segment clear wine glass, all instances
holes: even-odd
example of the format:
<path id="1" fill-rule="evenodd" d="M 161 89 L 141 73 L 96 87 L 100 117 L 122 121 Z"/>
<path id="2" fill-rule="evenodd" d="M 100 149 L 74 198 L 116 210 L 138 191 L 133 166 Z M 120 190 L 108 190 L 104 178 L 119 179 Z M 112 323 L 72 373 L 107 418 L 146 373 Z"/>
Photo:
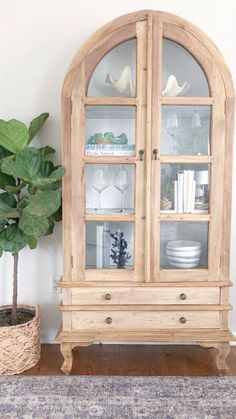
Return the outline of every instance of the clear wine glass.
<path id="1" fill-rule="evenodd" d="M 198 149 L 197 144 L 197 140 L 199 137 L 204 131 L 201 121 L 200 113 L 197 111 L 193 111 L 192 117 L 191 120 L 191 131 L 193 136 L 194 142 L 194 152 L 196 155 L 199 154 L 197 150 Z"/>
<path id="2" fill-rule="evenodd" d="M 109 182 L 108 173 L 106 169 L 107 168 L 98 168 L 94 170 L 92 181 L 92 188 L 96 190 L 98 193 L 98 211 L 101 211 L 101 193 L 109 186 Z"/>
<path id="3" fill-rule="evenodd" d="M 175 140 L 180 134 L 182 130 L 180 126 L 180 124 L 177 113 L 173 112 L 168 114 L 166 122 L 166 131 L 168 135 L 169 135 L 171 139 L 170 144 L 170 153 L 171 155 L 175 154 L 174 150 L 174 146 Z"/>
<path id="4" fill-rule="evenodd" d="M 131 183 L 130 174 L 127 170 L 127 169 L 122 166 L 120 168 L 115 175 L 114 182 L 114 184 L 115 188 L 119 190 L 121 194 L 121 198 L 120 209 L 121 212 L 124 212 L 124 194 L 126 190 L 130 187 Z"/>

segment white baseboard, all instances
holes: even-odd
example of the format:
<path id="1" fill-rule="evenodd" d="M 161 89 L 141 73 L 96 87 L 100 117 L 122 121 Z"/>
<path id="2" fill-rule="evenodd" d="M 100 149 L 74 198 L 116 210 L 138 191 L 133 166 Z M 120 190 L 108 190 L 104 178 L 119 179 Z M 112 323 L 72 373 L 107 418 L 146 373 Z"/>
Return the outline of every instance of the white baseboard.
<path id="1" fill-rule="evenodd" d="M 59 342 L 56 342 L 55 338 L 57 334 L 57 331 L 52 330 L 50 331 L 41 331 L 41 343 L 46 344 L 56 344 Z M 162 343 L 156 342 L 144 342 L 146 343 L 140 342 L 135 342 L 135 344 L 142 344 L 151 345 L 170 344 L 171 346 L 171 343 L 169 342 L 160 342 Z M 234 342 L 231 342 L 231 346 L 236 346 L 236 341 L 232 341 Z M 126 342 L 128 343 L 123 342 L 119 344 L 132 344 L 134 343 Z M 116 342 L 106 342 L 103 344 L 111 344 Z M 236 331 L 234 331 L 232 332 L 236 339 Z M 192 344 L 190 343 L 185 343 L 188 344 Z"/>

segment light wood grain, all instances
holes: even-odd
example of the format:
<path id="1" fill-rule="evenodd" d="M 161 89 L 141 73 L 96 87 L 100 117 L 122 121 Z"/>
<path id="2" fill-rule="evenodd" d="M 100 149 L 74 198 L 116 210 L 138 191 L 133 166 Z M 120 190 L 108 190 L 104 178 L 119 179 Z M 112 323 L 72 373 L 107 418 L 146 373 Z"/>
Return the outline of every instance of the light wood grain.
<path id="1" fill-rule="evenodd" d="M 218 50 L 208 37 L 192 24 L 176 16 L 163 12 L 145 10 L 126 15 L 111 22 L 95 33 L 84 45 L 76 55 L 66 75 L 62 95 L 63 127 L 63 161 L 67 170 L 63 185 L 63 243 L 64 253 L 63 278 L 60 285 L 63 289 L 63 326 L 58 338 L 62 343 L 62 352 L 65 359 L 64 372 L 69 373 L 72 363 L 72 348 L 79 345 L 87 345 L 97 341 L 135 342 L 139 341 L 198 342 L 207 345 L 214 343 L 219 353 L 217 360 L 219 370 L 226 367 L 225 360 L 229 350 L 228 342 L 234 338 L 228 328 L 228 312 L 232 307 L 228 304 L 229 268 L 230 219 L 233 126 L 235 93 L 230 73 Z M 136 157 L 106 157 L 84 156 L 85 128 L 85 105 L 136 106 Z M 161 149 L 161 105 L 212 106 L 211 137 L 211 156 L 162 156 L 159 151 L 158 160 L 153 160 L 152 148 Z M 103 215 L 85 214 L 84 179 L 84 167 L 85 163 L 108 164 L 135 164 L 135 215 Z M 209 163 L 211 168 L 210 214 L 176 214 L 160 213 L 160 163 Z M 85 269 L 85 220 L 116 221 L 121 219 L 135 222 L 135 261 L 133 270 Z M 203 221 L 209 223 L 209 269 L 159 269 L 159 226 L 161 221 Z M 87 85 L 98 62 L 114 47 L 127 40 L 137 37 L 137 98 L 119 97 L 86 97 Z M 207 77 L 211 93 L 210 97 L 161 97 L 162 51 L 162 32 L 165 37 L 178 43 L 188 50 L 200 64 Z M 141 163 L 138 152 L 141 148 L 145 150 L 145 159 Z M 111 293 L 111 300 L 105 300 L 105 293 Z M 186 294 L 186 300 L 180 300 L 180 293 Z M 107 325 L 106 318 L 112 316 L 112 322 Z M 186 318 L 186 322 L 180 323 L 180 317 Z"/>
<path id="2" fill-rule="evenodd" d="M 213 329 L 219 327 L 219 312 L 203 312 L 205 311 L 197 312 L 193 311 L 183 312 L 179 311 L 173 312 L 126 312 L 112 311 L 110 315 L 108 311 L 97 311 L 95 312 L 81 311 L 72 313 L 72 329 L 78 331 L 113 330 L 115 331 L 120 330 L 147 330 L 170 329 L 212 328 Z M 106 322 L 109 317 L 112 319 L 112 324 L 107 324 Z M 185 319 L 187 323 L 181 323 L 181 318 Z"/>
<path id="3" fill-rule="evenodd" d="M 87 288 L 78 288 L 72 290 L 72 304 L 75 305 L 97 304 L 99 305 L 104 304 L 108 305 L 119 304 L 123 305 L 132 304 L 148 305 L 153 304 L 179 304 L 183 305 L 194 304 L 219 304 L 220 300 L 219 301 L 220 292 L 219 288 L 198 288 L 174 287 L 170 288 L 166 287 L 160 288 L 131 288 L 125 287 L 116 289 L 107 287 L 105 288 L 95 288 L 91 289 Z M 110 299 L 107 299 L 107 294 Z"/>

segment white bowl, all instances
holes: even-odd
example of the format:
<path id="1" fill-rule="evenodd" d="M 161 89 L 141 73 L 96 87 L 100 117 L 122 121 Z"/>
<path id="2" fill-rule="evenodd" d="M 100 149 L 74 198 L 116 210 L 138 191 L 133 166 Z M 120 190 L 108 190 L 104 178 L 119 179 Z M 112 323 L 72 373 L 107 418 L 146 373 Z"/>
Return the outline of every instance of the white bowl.
<path id="1" fill-rule="evenodd" d="M 182 262 L 173 262 L 169 261 L 170 265 L 177 268 L 185 269 L 189 269 L 197 267 L 199 264 L 199 262 L 184 263 Z"/>
<path id="2" fill-rule="evenodd" d="M 185 251 L 189 251 L 198 250 L 202 248 L 202 244 L 201 243 L 196 241 L 183 240 L 179 240 L 175 241 L 168 241 L 166 247 L 171 250 Z"/>
<path id="3" fill-rule="evenodd" d="M 180 263 L 178 262 L 183 263 L 199 263 L 200 259 L 200 256 L 192 258 L 172 257 L 167 255 L 167 259 L 172 262 L 174 263 L 175 262 Z"/>
<path id="4" fill-rule="evenodd" d="M 195 251 L 178 251 L 166 249 L 166 255 L 173 257 L 182 257 L 189 258 L 196 257 L 200 257 L 202 253 L 202 249 L 199 249 Z"/>

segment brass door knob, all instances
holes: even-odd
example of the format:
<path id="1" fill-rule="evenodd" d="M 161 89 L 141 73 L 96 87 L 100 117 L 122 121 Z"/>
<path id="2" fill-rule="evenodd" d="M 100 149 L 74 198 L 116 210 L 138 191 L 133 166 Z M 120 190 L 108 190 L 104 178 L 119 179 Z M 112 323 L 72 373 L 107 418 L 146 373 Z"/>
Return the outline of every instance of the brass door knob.
<path id="1" fill-rule="evenodd" d="M 106 319 L 106 323 L 109 324 L 113 323 L 112 322 L 112 318 L 111 317 L 107 317 Z"/>
<path id="2" fill-rule="evenodd" d="M 111 300 L 111 294 L 107 293 L 106 295 L 105 293 L 105 300 Z"/>
<path id="3" fill-rule="evenodd" d="M 185 317 L 180 317 L 179 321 L 180 321 L 181 324 L 185 324 L 187 320 L 186 319 Z"/>
<path id="4" fill-rule="evenodd" d="M 158 153 L 158 149 L 156 147 L 154 150 L 153 148 L 154 159 L 157 160 Z"/>
<path id="5" fill-rule="evenodd" d="M 180 296 L 181 301 L 182 300 L 186 300 L 187 298 L 186 294 L 185 293 L 181 293 Z"/>
<path id="6" fill-rule="evenodd" d="M 142 148 L 141 150 L 139 150 L 140 161 L 143 161 L 144 151 Z"/>

